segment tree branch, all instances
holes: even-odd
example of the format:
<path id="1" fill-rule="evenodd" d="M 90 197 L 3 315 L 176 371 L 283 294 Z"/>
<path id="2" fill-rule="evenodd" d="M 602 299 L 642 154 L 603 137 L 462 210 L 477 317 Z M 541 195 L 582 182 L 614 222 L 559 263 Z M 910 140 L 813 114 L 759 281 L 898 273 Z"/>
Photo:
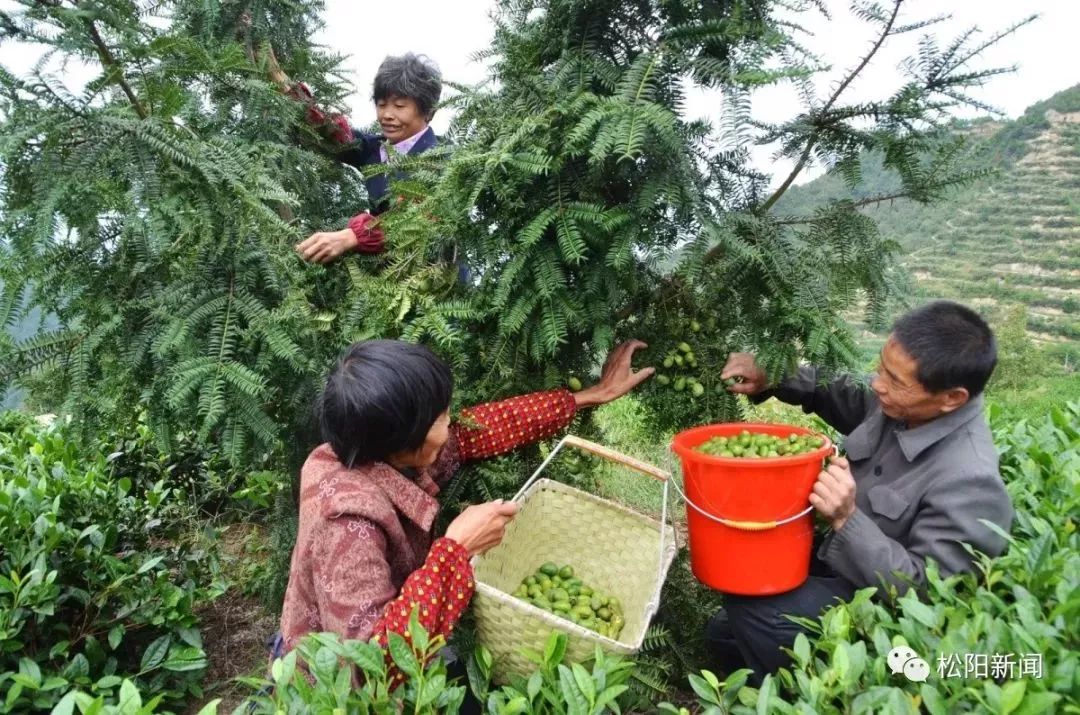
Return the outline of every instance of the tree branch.
<path id="1" fill-rule="evenodd" d="M 885 194 L 863 198 L 857 201 L 853 202 L 852 207 L 856 209 L 863 208 L 885 202 L 903 198 L 912 198 L 913 194 L 910 192 L 894 192 L 896 193 Z M 815 217 L 803 216 L 777 220 L 776 225 L 803 225 L 811 223 L 817 220 Z"/>
<path id="2" fill-rule="evenodd" d="M 98 55 L 103 66 L 113 77 L 127 97 L 140 119 L 147 119 L 149 114 L 136 95 L 124 76 L 120 66 L 101 36 L 94 23 L 90 20 L 86 19 L 84 23 L 94 43 Z"/>
<path id="3" fill-rule="evenodd" d="M 892 13 L 873 46 L 858 65 L 849 73 L 836 89 L 819 112 L 819 114 L 826 114 L 838 100 L 842 94 L 867 65 L 880 49 L 891 32 L 897 18 L 902 0 L 894 0 L 894 5 Z M 766 201 L 760 209 L 766 213 L 786 192 L 805 167 L 820 134 L 815 131 L 811 135 L 802 153 L 795 166 L 781 185 Z"/>

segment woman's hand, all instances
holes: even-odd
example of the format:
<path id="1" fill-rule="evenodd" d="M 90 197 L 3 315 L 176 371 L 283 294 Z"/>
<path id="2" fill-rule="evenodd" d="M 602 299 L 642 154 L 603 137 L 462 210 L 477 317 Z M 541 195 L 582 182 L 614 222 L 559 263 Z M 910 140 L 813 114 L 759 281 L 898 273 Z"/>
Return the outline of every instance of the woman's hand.
<path id="1" fill-rule="evenodd" d="M 324 264 L 330 263 L 348 251 L 356 249 L 357 245 L 357 237 L 352 229 L 347 228 L 342 230 L 333 232 L 317 232 L 296 246 L 296 251 L 306 262 Z"/>
<path id="2" fill-rule="evenodd" d="M 471 556 L 482 554 L 500 543 L 505 533 L 505 527 L 518 511 L 518 503 L 500 500 L 467 507 L 448 527 L 445 536 L 465 548 Z"/>
<path id="3" fill-rule="evenodd" d="M 632 368 L 632 355 L 637 349 L 647 347 L 647 344 L 639 340 L 630 340 L 619 345 L 611 352 L 605 362 L 599 382 L 593 386 L 575 393 L 574 397 L 578 407 L 594 406 L 610 402 L 628 393 L 655 373 L 655 367 L 647 367 L 635 372 Z"/>

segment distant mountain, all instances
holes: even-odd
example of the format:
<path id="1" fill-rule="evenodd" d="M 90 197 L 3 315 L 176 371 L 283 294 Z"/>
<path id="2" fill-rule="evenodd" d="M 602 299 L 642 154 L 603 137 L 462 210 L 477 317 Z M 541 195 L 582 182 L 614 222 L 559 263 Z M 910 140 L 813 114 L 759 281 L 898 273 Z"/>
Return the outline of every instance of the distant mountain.
<path id="1" fill-rule="evenodd" d="M 995 169 L 996 175 L 959 190 L 943 202 L 926 207 L 904 199 L 865 210 L 878 221 L 883 233 L 903 246 L 902 261 L 914 277 L 917 292 L 924 298 L 949 297 L 978 307 L 986 313 L 999 316 L 1004 308 L 1021 303 L 1028 308 L 1028 332 L 1038 342 L 1080 344 L 1080 88 L 1079 84 L 1029 108 L 1021 117 L 1011 121 L 980 120 L 958 124 L 956 130 L 971 139 L 968 159 L 974 167 Z M 793 187 L 775 207 L 778 214 L 807 214 L 827 199 L 852 198 L 886 194 L 897 189 L 896 180 L 883 171 L 879 159 L 869 155 L 863 160 L 864 180 L 854 192 L 837 176 L 826 175 L 804 185 Z"/>

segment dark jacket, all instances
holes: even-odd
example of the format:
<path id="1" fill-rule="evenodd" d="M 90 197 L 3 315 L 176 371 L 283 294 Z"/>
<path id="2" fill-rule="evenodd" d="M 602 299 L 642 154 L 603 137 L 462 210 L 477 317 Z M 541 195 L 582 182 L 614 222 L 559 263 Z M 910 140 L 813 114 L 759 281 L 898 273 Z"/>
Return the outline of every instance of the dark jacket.
<path id="1" fill-rule="evenodd" d="M 335 158 L 351 166 L 361 169 L 366 166 L 381 163 L 380 148 L 385 138 L 381 135 L 368 133 L 352 128 L 353 143 L 336 153 Z M 365 179 L 372 214 L 377 215 L 385 211 L 390 205 L 388 194 L 389 186 L 389 177 L 385 174 L 379 174 Z M 411 156 L 425 152 L 438 145 L 438 140 L 432 128 L 429 126 L 407 154 Z"/>

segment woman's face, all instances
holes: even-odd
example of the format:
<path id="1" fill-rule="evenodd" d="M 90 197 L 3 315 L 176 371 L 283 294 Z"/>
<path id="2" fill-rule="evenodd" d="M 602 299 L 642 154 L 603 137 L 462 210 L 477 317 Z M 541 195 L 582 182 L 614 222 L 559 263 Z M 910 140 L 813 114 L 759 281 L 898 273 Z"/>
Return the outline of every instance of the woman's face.
<path id="1" fill-rule="evenodd" d="M 414 98 L 391 95 L 385 98 L 376 101 L 376 107 L 377 119 L 384 135 L 390 144 L 395 144 L 415 135 L 427 127 L 427 119 L 422 113 Z"/>
<path id="2" fill-rule="evenodd" d="M 438 417 L 426 436 L 424 444 L 416 451 L 413 466 L 423 468 L 433 465 L 449 438 L 449 430 L 450 420 L 449 411 L 445 411 Z"/>

